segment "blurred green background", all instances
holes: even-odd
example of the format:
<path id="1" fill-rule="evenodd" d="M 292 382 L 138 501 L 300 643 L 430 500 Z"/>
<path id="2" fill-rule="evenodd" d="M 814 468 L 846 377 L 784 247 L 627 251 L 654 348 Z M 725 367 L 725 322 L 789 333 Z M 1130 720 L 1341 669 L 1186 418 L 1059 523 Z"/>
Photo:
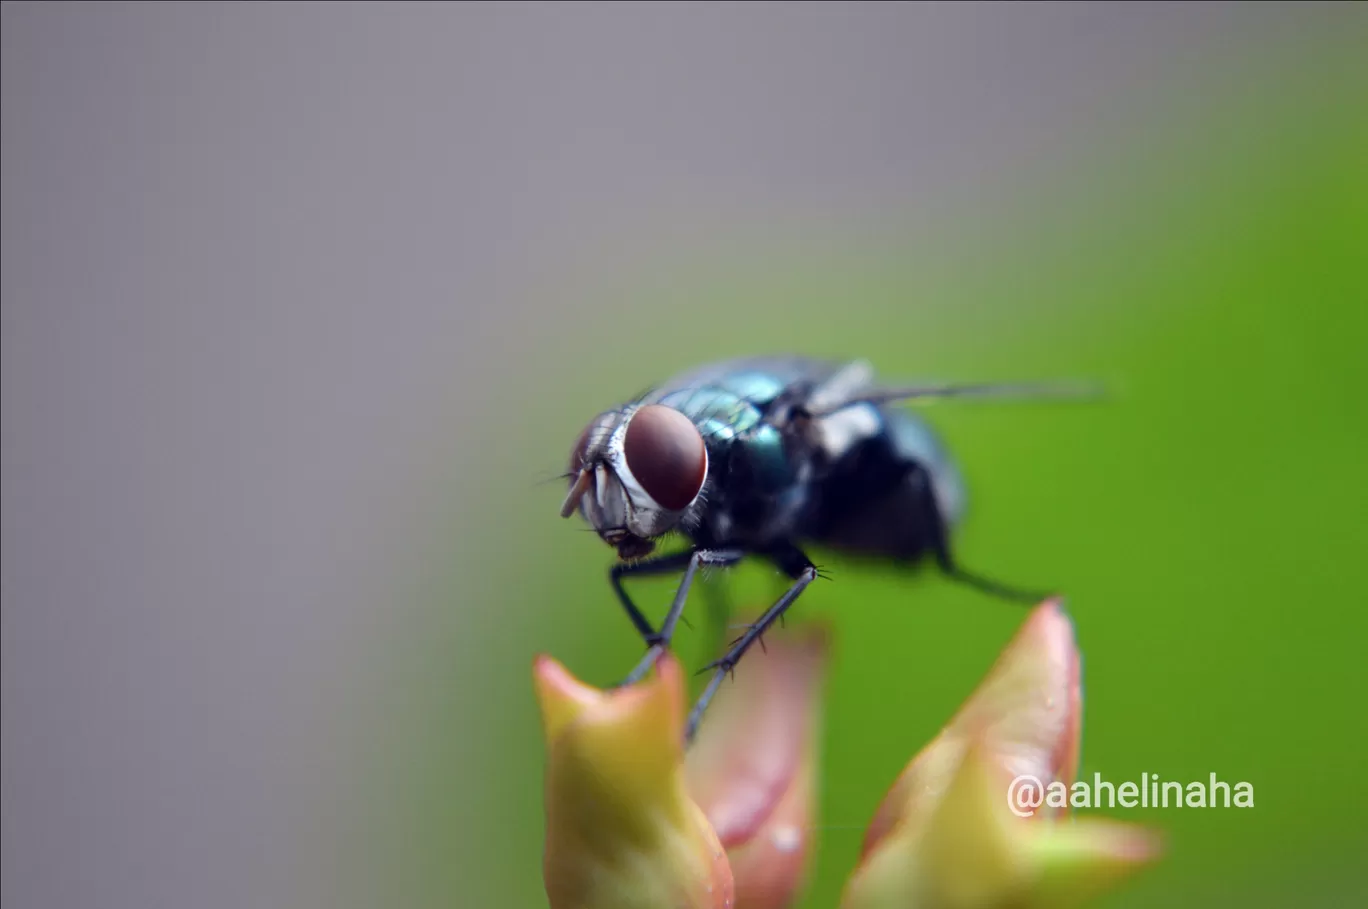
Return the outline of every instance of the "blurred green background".
<path id="1" fill-rule="evenodd" d="M 615 343 L 542 386 L 503 390 L 492 437 L 479 514 L 460 514 L 430 595 L 437 611 L 459 603 L 489 626 L 476 648 L 456 620 L 431 645 L 445 653 L 450 676 L 415 714 L 429 733 L 408 744 L 417 773 L 404 782 L 425 833 L 412 848 L 414 898 L 426 905 L 541 906 L 541 742 L 527 674 L 533 653 L 549 651 L 587 680 L 610 683 L 639 655 L 639 645 L 605 583 L 610 554 L 595 537 L 556 517 L 561 487 L 533 483 L 559 470 L 578 429 L 602 407 L 696 362 L 762 351 L 870 357 L 885 377 L 971 379 L 1098 377 L 1113 391 L 1105 405 L 939 404 L 924 411 L 958 453 L 971 487 L 971 513 L 957 540 L 964 563 L 1018 583 L 1064 590 L 1085 657 L 1084 777 L 1251 781 L 1254 809 L 1102 810 L 1165 832 L 1168 857 L 1110 901 L 1119 906 L 1281 905 L 1368 896 L 1361 860 L 1368 841 L 1364 722 L 1368 373 L 1368 121 L 1362 80 L 1333 53 L 1259 76 L 1244 72 L 1219 94 L 1183 99 L 1158 121 L 1122 123 L 1057 169 L 1056 178 L 938 226 L 936 234 L 835 242 L 813 237 L 733 249 L 728 257 L 632 260 L 614 280 L 559 292 L 615 295 L 603 322 L 581 328 Z M 833 617 L 839 634 L 824 731 L 819 858 L 805 906 L 831 906 L 857 853 L 864 825 L 894 775 L 969 693 L 1022 619 L 1022 612 L 933 576 L 862 570 L 823 553 L 837 580 L 813 587 L 791 615 Z M 729 576 L 741 599 L 771 595 L 774 582 L 754 567 Z M 673 589 L 673 579 L 637 583 L 637 598 L 659 616 Z M 703 664 L 702 634 L 682 629 L 676 645 L 692 665 Z M 1157 93 L 1182 98 L 1179 76 Z"/>

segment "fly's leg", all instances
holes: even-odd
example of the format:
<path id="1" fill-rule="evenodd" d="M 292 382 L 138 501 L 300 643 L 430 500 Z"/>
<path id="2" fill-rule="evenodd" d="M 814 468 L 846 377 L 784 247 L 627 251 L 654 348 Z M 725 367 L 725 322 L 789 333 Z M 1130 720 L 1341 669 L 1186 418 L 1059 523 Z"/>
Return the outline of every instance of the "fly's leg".
<path id="1" fill-rule="evenodd" d="M 615 562 L 609 570 L 609 578 L 614 591 L 632 623 L 648 646 L 656 642 L 658 634 L 636 605 L 631 600 L 622 585 L 622 579 L 629 576 L 638 577 L 646 577 L 669 573 L 686 567 L 693 554 L 692 550 L 649 558 L 634 562 Z"/>
<path id="2" fill-rule="evenodd" d="M 1052 593 L 1026 590 L 1007 585 L 986 577 L 967 571 L 948 561 L 948 556 L 944 556 L 939 550 L 936 555 L 940 570 L 950 579 L 974 588 L 986 594 L 1011 602 L 1029 605 L 1034 605 L 1052 597 Z"/>
<path id="3" fill-rule="evenodd" d="M 685 732 L 685 743 L 692 742 L 706 710 L 724 678 L 732 672 L 744 654 L 792 604 L 809 584 L 818 577 L 818 568 L 795 546 L 790 545 L 768 554 L 793 581 L 788 589 L 728 650 L 723 657 L 704 668 L 703 673 L 711 669 L 714 674 L 689 714 Z"/>
<path id="4" fill-rule="evenodd" d="M 741 560 L 745 554 L 738 550 L 704 550 L 700 549 L 669 555 L 634 563 L 617 563 L 610 572 L 614 587 L 648 646 L 648 651 L 620 685 L 632 685 L 646 674 L 669 645 L 682 614 L 689 590 L 700 565 L 719 566 L 731 565 Z M 621 578 L 626 575 L 639 576 L 659 575 L 677 570 L 680 566 L 685 566 L 685 572 L 659 632 L 654 631 L 644 617 L 627 596 L 621 585 Z"/>
<path id="5" fill-rule="evenodd" d="M 976 589 L 986 594 L 1008 601 L 1033 605 L 1051 597 L 1049 593 L 1025 590 L 970 571 L 957 564 L 950 551 L 946 526 L 931 490 L 930 479 L 924 470 L 916 470 L 908 475 L 908 482 L 914 486 L 921 513 L 926 515 L 926 534 L 939 570 L 948 578 Z"/>
<path id="6" fill-rule="evenodd" d="M 705 631 L 706 646 L 704 652 L 711 653 L 719 651 L 726 635 L 731 617 L 734 613 L 734 604 L 731 589 L 726 579 L 720 576 L 709 577 L 705 572 L 700 589 L 704 602 L 707 621 Z"/>

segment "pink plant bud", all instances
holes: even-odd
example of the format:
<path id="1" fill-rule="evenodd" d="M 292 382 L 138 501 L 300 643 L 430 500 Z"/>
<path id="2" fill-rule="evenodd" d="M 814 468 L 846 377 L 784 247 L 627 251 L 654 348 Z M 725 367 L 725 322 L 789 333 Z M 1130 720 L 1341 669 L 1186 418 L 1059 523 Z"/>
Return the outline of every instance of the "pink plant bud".
<path id="1" fill-rule="evenodd" d="M 991 909 L 995 907 L 1071 906 L 1081 904 L 1158 855 L 1154 837 L 1139 828 L 1090 818 L 1062 822 L 1043 804 L 1028 818 L 1012 811 L 1009 800 L 1013 780 L 1027 777 L 1042 788 L 1055 781 L 1070 784 L 1077 770 L 1081 727 L 1080 660 L 1070 622 L 1056 602 L 1048 601 L 1035 609 L 982 683 L 941 733 L 912 760 L 881 803 L 868 832 L 860 865 L 848 881 L 842 909 Z"/>
<path id="2" fill-rule="evenodd" d="M 790 905 L 805 883 L 812 857 L 818 736 L 828 635 L 820 628 L 810 627 L 771 636 L 763 653 L 757 647 L 742 664 L 733 683 L 720 693 L 686 759 L 689 789 L 710 820 L 730 858 L 739 909 L 780 909 Z"/>
<path id="3" fill-rule="evenodd" d="M 658 662 L 656 674 L 631 687 L 602 692 L 575 679 L 555 659 L 539 657 L 533 672 L 548 751 L 545 784 L 546 834 L 543 869 L 551 909 L 725 909 L 734 906 L 732 874 L 723 847 L 703 813 L 688 794 L 684 777 L 682 732 L 685 687 L 679 663 L 668 654 Z"/>

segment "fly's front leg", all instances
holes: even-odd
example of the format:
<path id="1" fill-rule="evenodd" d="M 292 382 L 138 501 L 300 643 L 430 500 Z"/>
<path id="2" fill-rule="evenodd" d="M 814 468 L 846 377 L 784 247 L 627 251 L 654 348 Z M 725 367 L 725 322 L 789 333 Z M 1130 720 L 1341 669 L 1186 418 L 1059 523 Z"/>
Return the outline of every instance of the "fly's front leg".
<path id="1" fill-rule="evenodd" d="M 609 572 L 610 582 L 619 600 L 634 626 L 649 647 L 658 641 L 659 635 L 627 594 L 622 585 L 622 579 L 629 576 L 646 577 L 669 573 L 685 568 L 692 557 L 693 550 L 653 557 L 634 562 L 617 562 L 612 565 Z"/>
<path id="2" fill-rule="evenodd" d="M 689 590 L 701 565 L 725 567 L 739 562 L 745 555 L 740 549 L 714 550 L 699 549 L 619 567 L 615 565 L 613 571 L 614 586 L 635 621 L 640 618 L 639 630 L 644 626 L 643 637 L 648 645 L 647 653 L 620 685 L 633 685 L 646 674 L 669 645 L 682 614 Z M 654 631 L 622 590 L 620 579 L 624 574 L 645 575 L 666 573 L 677 569 L 681 564 L 685 565 L 685 572 L 659 632 Z"/>
<path id="3" fill-rule="evenodd" d="M 744 654 L 792 604 L 809 584 L 818 577 L 818 569 L 804 553 L 795 546 L 787 545 L 768 554 L 793 581 L 787 590 L 728 650 L 724 656 L 703 669 L 713 671 L 713 676 L 691 711 L 686 725 L 685 736 L 686 743 L 692 742 L 706 710 L 722 681 L 733 670 Z"/>

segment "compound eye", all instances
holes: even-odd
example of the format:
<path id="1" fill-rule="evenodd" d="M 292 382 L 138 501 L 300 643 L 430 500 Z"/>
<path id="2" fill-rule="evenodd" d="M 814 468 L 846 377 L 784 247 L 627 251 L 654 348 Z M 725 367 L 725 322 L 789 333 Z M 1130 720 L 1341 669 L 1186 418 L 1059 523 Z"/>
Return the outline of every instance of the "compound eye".
<path id="1" fill-rule="evenodd" d="M 627 466 L 642 488 L 663 508 L 674 511 L 687 507 L 699 493 L 706 478 L 708 460 L 706 447 L 700 433 L 692 421 L 678 411 L 662 405 L 645 405 L 633 414 L 625 434 L 623 449 Z"/>

